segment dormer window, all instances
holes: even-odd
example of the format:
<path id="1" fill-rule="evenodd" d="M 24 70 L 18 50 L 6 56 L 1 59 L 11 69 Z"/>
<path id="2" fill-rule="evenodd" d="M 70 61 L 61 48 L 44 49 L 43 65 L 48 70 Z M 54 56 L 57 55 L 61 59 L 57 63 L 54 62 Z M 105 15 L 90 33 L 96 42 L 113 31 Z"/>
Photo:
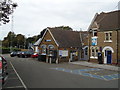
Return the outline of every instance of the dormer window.
<path id="1" fill-rule="evenodd" d="M 93 37 L 97 36 L 97 30 L 93 30 Z"/>

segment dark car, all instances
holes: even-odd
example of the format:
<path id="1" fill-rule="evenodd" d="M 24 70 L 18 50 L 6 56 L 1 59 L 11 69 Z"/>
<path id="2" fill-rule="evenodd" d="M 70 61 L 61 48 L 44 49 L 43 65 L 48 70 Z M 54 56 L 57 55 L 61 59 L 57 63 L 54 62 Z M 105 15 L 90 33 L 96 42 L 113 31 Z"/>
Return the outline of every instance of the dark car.
<path id="1" fill-rule="evenodd" d="M 19 52 L 18 52 L 17 56 L 23 58 L 27 57 L 26 56 L 26 51 L 21 51 Z"/>
<path id="2" fill-rule="evenodd" d="M 19 51 L 18 53 L 17 51 L 17 56 L 23 58 L 31 57 L 31 55 L 35 52 L 31 51 Z"/>
<path id="3" fill-rule="evenodd" d="M 19 57 L 25 58 L 32 57 L 30 56 L 34 53 L 30 51 L 21 51 L 19 55 Z"/>
<path id="4" fill-rule="evenodd" d="M 17 52 L 14 51 L 10 53 L 11 58 L 12 57 L 17 56 Z"/>
<path id="5" fill-rule="evenodd" d="M 0 56 L 0 81 L 2 81 L 2 86 L 4 84 L 6 80 L 8 75 L 7 70 L 7 63 L 6 59 L 2 56 Z"/>
<path id="6" fill-rule="evenodd" d="M 26 57 L 32 57 L 30 56 L 34 54 L 34 52 L 32 51 L 27 51 L 26 53 Z"/>
<path id="7" fill-rule="evenodd" d="M 23 51 L 18 51 L 17 53 L 17 57 L 20 57 L 22 52 Z"/>

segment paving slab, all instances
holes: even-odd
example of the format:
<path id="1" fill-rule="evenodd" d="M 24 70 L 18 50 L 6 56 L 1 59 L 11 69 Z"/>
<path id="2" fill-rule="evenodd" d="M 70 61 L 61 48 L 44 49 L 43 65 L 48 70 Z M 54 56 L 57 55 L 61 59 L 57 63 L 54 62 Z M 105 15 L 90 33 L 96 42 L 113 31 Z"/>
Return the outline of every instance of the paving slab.
<path id="1" fill-rule="evenodd" d="M 104 64 L 98 64 L 85 61 L 76 61 L 74 62 L 68 62 L 71 64 L 75 64 L 85 66 L 92 67 L 105 69 L 109 70 L 120 71 L 120 68 L 117 66 L 108 65 Z"/>

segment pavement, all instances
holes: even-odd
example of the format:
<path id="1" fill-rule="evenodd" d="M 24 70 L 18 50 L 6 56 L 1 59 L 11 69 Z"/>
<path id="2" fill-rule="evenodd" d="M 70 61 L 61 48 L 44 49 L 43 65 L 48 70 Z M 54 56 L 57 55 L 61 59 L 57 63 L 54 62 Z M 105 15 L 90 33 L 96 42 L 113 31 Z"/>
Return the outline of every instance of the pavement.
<path id="1" fill-rule="evenodd" d="M 120 67 L 116 66 L 109 65 L 103 64 L 91 63 L 92 62 L 82 61 L 73 61 L 75 62 L 70 62 L 68 63 L 73 64 L 85 66 L 98 68 L 110 70 L 116 71 L 120 71 Z"/>

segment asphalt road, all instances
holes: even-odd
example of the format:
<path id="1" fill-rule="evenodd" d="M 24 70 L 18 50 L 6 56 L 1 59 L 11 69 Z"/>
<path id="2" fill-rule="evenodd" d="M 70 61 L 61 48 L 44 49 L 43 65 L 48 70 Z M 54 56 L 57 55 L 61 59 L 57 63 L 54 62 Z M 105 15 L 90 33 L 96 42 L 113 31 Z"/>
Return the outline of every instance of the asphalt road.
<path id="1" fill-rule="evenodd" d="M 67 72 L 70 70 L 77 70 L 90 69 L 90 67 L 87 67 L 78 65 L 74 65 L 66 63 L 54 64 L 50 64 L 43 62 L 38 61 L 37 59 L 27 58 L 10 57 L 9 55 L 5 55 L 6 60 L 7 58 L 8 64 L 8 74 L 9 72 L 8 78 L 4 86 L 3 85 L 3 89 L 6 88 L 24 88 L 22 89 L 29 88 L 118 88 L 118 79 L 109 80 L 109 81 L 104 80 L 81 75 L 73 73 Z M 96 71 L 86 71 L 89 73 L 103 75 L 107 75 L 116 74 L 117 72 L 105 70 L 102 70 L 101 74 L 98 70 Z M 62 70 L 59 69 L 63 68 L 62 69 Z M 66 73 L 65 71 L 66 69 Z"/>

